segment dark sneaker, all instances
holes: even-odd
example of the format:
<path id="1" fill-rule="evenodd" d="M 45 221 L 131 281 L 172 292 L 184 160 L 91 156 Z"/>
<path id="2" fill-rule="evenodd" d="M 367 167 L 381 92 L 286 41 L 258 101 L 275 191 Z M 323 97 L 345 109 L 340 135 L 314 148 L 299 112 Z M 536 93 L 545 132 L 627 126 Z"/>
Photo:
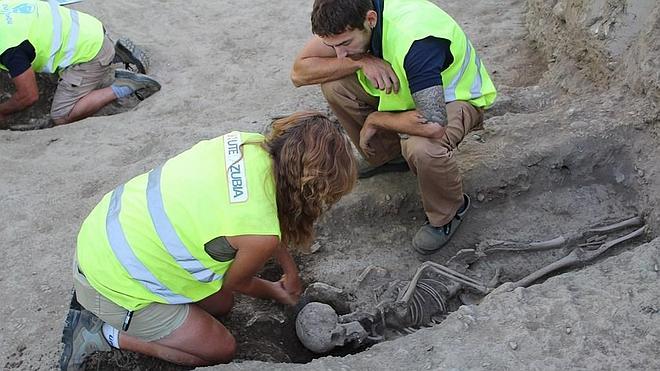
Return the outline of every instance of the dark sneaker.
<path id="1" fill-rule="evenodd" d="M 115 62 L 123 63 L 125 69 L 146 75 L 150 62 L 148 55 L 128 38 L 121 38 L 115 42 Z"/>
<path id="2" fill-rule="evenodd" d="M 428 255 L 436 252 L 448 243 L 460 225 L 470 206 L 471 201 L 467 194 L 463 194 L 464 201 L 463 205 L 456 214 L 454 218 L 446 225 L 439 227 L 435 227 L 429 224 L 428 221 L 420 228 L 414 237 L 412 243 L 414 250 L 423 255 Z"/>
<path id="3" fill-rule="evenodd" d="M 60 359 L 60 368 L 62 371 L 75 370 L 82 370 L 84 363 L 88 356 L 96 352 L 103 351 L 109 351 L 112 349 L 103 336 L 102 331 L 103 321 L 87 310 L 82 310 L 70 309 L 66 319 L 62 340 L 64 344 L 64 349 Z"/>
<path id="4" fill-rule="evenodd" d="M 358 170 L 358 178 L 362 179 L 371 177 L 378 174 L 390 172 L 405 172 L 410 170 L 407 163 L 403 157 L 398 157 L 382 165 L 378 166 L 369 166 L 362 168 Z"/>
<path id="5" fill-rule="evenodd" d="M 133 90 L 136 97 L 140 100 L 144 100 L 160 90 L 161 86 L 158 82 L 146 75 L 136 73 L 126 70 L 119 69 L 115 71 L 115 80 L 112 85 L 119 86 L 128 86 Z"/>

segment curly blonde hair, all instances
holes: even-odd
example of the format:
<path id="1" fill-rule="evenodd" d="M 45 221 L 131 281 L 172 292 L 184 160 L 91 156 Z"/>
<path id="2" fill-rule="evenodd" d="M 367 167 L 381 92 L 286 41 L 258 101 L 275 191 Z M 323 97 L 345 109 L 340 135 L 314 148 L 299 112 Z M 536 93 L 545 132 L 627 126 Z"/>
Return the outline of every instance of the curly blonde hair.
<path id="1" fill-rule="evenodd" d="M 323 212 L 352 190 L 357 178 L 356 162 L 348 139 L 332 121 L 319 112 L 299 112 L 273 122 L 271 131 L 267 136 L 263 146 L 273 158 L 278 214 L 283 244 L 307 251 L 314 238 L 313 224 Z"/>

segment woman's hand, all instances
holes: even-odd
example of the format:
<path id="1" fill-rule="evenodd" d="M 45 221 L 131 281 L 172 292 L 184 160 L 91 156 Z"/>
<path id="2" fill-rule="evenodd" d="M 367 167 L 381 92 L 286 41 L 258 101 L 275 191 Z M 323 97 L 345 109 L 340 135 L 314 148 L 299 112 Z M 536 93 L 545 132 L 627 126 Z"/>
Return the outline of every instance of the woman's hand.
<path id="1" fill-rule="evenodd" d="M 293 305 L 298 304 L 299 296 L 295 296 L 289 293 L 286 289 L 284 285 L 282 280 L 275 282 L 270 282 L 272 286 L 271 288 L 272 292 L 272 298 L 278 302 L 287 305 Z"/>
<path id="2" fill-rule="evenodd" d="M 283 274 L 280 281 L 283 287 L 290 295 L 295 297 L 297 301 L 302 293 L 302 282 L 298 274 Z"/>

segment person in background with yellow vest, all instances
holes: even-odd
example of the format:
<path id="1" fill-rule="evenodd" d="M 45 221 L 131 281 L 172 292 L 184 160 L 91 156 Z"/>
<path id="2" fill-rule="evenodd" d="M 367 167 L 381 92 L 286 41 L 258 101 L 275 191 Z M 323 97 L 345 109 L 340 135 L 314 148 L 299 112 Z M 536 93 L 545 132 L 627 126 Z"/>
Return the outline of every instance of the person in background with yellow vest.
<path id="1" fill-rule="evenodd" d="M 313 224 L 323 212 L 351 190 L 358 175 L 349 140 L 329 119 L 318 113 L 306 112 L 293 115 L 274 122 L 271 133 L 265 138 L 260 134 L 236 132 L 201 142 L 148 173 L 136 177 L 105 195 L 83 223 L 78 236 L 74 273 L 74 284 L 77 300 L 86 310 L 70 309 L 63 335 L 65 346 L 60 363 L 62 370 L 79 369 L 88 354 L 113 347 L 135 351 L 182 365 L 198 366 L 229 362 L 235 353 L 236 342 L 225 327 L 214 317 L 228 312 L 232 306 L 234 292 L 291 305 L 297 303 L 302 288 L 296 265 L 287 247 L 308 247 L 313 239 Z M 280 281 L 274 283 L 254 276 L 271 257 L 275 257 L 284 273 Z"/>
<path id="2" fill-rule="evenodd" d="M 440 8 L 427 0 L 315 0 L 311 17 L 313 38 L 307 42 L 294 61 L 291 78 L 295 86 L 319 84 L 326 99 L 353 142 L 370 165 L 359 170 L 359 178 L 365 178 L 383 172 L 412 170 L 417 176 L 427 221 L 414 236 L 412 243 L 415 250 L 424 255 L 436 252 L 450 240 L 470 206 L 470 198 L 462 191 L 462 181 L 453 152 L 469 131 L 482 128 L 483 110 L 494 102 L 496 91 L 484 66 L 467 37 L 456 22 Z"/>
<path id="3" fill-rule="evenodd" d="M 15 0 L 0 0 L 0 69 L 9 72 L 16 89 L 10 99 L 0 104 L 0 128 L 6 125 L 7 116 L 25 109 L 37 102 L 39 95 L 35 73 L 59 73 L 59 82 L 51 106 L 51 126 L 70 123 L 88 117 L 116 99 L 126 97 L 137 92 L 139 98 L 143 99 L 160 90 L 160 85 L 148 76 L 119 69 L 115 75 L 111 67 L 115 54 L 114 44 L 106 35 L 101 22 L 90 15 L 60 6 L 55 1 Z"/>

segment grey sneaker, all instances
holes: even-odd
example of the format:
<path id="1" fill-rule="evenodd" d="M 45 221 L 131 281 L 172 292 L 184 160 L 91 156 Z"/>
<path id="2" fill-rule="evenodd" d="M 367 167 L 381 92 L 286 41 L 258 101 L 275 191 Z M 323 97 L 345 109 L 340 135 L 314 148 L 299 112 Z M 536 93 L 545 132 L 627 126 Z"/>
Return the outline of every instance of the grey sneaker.
<path id="1" fill-rule="evenodd" d="M 125 69 L 143 74 L 147 73 L 150 62 L 149 55 L 127 38 L 121 38 L 116 41 L 115 48 L 115 60 L 112 62 L 123 63 Z"/>
<path id="2" fill-rule="evenodd" d="M 115 80 L 112 85 L 119 86 L 125 86 L 129 87 L 133 90 L 135 95 L 139 100 L 143 100 L 157 92 L 161 89 L 161 85 L 149 76 L 125 70 L 119 69 L 115 71 Z"/>
<path id="3" fill-rule="evenodd" d="M 55 126 L 54 121 L 49 118 L 30 118 L 27 122 L 18 124 L 11 124 L 7 129 L 14 131 L 20 131 L 37 130 L 49 128 Z"/>
<path id="4" fill-rule="evenodd" d="M 398 157 L 382 165 L 378 166 L 369 166 L 362 168 L 358 170 L 358 178 L 362 179 L 367 178 L 374 176 L 378 174 L 390 172 L 405 172 L 410 170 L 408 165 L 406 161 L 403 157 Z"/>
<path id="5" fill-rule="evenodd" d="M 61 371 L 78 370 L 83 370 L 83 364 L 88 356 L 99 351 L 109 351 L 112 349 L 105 339 L 102 333 L 103 321 L 87 310 L 82 310 L 70 309 L 66 319 L 62 340 L 64 344 L 64 349 L 60 359 L 60 367 Z"/>
<path id="6" fill-rule="evenodd" d="M 415 251 L 423 255 L 429 255 L 436 252 L 448 243 L 460 225 L 470 206 L 470 198 L 467 194 L 463 194 L 464 201 L 463 205 L 456 214 L 454 218 L 446 225 L 439 227 L 435 227 L 429 224 L 428 222 L 421 227 L 413 238 L 412 245 Z"/>

